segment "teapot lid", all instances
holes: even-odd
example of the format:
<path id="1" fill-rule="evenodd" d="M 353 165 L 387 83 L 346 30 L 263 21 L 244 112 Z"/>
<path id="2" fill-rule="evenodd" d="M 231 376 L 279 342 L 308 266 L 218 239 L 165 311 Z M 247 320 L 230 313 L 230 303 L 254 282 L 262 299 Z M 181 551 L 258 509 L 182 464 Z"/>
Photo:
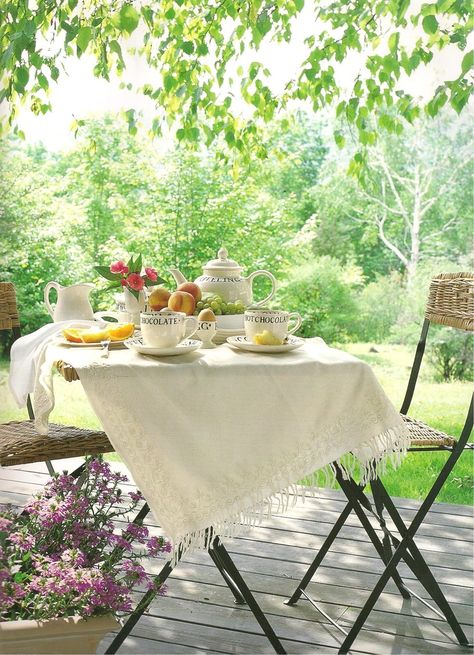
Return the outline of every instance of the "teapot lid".
<path id="1" fill-rule="evenodd" d="M 218 252 L 218 258 L 210 261 L 202 268 L 223 269 L 233 269 L 241 271 L 242 267 L 234 260 L 228 258 L 228 252 L 225 247 L 221 247 Z"/>

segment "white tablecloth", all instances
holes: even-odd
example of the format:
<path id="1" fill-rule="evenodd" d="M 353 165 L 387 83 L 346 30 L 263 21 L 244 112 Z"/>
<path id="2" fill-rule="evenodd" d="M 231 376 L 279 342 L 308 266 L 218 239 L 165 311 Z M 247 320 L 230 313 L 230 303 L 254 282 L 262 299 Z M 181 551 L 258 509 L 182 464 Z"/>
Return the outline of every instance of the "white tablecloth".
<path id="1" fill-rule="evenodd" d="M 320 339 L 312 339 L 297 351 L 277 355 L 248 353 L 223 345 L 213 350 L 199 351 L 180 356 L 159 359 L 141 356 L 127 350 L 112 350 L 108 359 L 101 358 L 97 349 L 49 346 L 44 367 L 43 384 L 48 392 L 48 372 L 54 359 L 61 359 L 76 367 L 88 398 L 116 450 L 123 459 L 146 498 L 156 518 L 176 547 L 204 547 L 207 528 L 212 525 L 221 536 L 233 534 L 237 526 L 254 522 L 273 505 L 273 511 L 284 508 L 296 482 L 350 453 L 343 461 L 351 473 L 355 466 L 366 480 L 391 459 L 396 466 L 407 449 L 407 436 L 399 415 L 386 396 L 368 365 L 347 353 L 330 348 Z M 38 388 L 34 394 L 39 421 L 45 418 L 44 392 Z"/>

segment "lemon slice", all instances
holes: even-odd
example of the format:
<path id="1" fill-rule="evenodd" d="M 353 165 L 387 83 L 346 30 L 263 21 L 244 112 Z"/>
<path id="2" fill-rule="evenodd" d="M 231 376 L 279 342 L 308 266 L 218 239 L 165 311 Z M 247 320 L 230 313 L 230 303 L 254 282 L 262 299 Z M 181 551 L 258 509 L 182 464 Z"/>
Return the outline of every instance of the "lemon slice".
<path id="1" fill-rule="evenodd" d="M 267 330 L 265 330 L 261 333 L 255 334 L 253 337 L 253 342 L 257 345 L 282 345 L 283 341 L 274 335 L 274 334 Z"/>

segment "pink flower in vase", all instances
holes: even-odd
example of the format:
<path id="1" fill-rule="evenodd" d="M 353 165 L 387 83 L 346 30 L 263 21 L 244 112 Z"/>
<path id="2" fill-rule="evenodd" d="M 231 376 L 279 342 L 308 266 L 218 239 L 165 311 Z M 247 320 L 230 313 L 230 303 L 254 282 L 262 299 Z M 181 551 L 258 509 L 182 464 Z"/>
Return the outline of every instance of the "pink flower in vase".
<path id="1" fill-rule="evenodd" d="M 127 287 L 128 286 L 127 279 L 123 278 L 120 281 L 120 282 L 123 287 Z"/>
<path id="2" fill-rule="evenodd" d="M 124 261 L 120 260 L 116 262 L 115 262 L 110 265 L 110 271 L 113 273 L 117 273 L 122 274 L 124 275 L 128 273 L 129 269 L 126 265 Z"/>
<path id="3" fill-rule="evenodd" d="M 158 276 L 157 271 L 153 268 L 149 267 L 145 267 L 145 273 L 148 278 L 152 281 L 156 281 Z"/>
<path id="4" fill-rule="evenodd" d="M 127 278 L 127 283 L 130 288 L 136 291 L 141 291 L 144 287 L 144 281 L 142 277 L 137 273 L 131 273 Z"/>

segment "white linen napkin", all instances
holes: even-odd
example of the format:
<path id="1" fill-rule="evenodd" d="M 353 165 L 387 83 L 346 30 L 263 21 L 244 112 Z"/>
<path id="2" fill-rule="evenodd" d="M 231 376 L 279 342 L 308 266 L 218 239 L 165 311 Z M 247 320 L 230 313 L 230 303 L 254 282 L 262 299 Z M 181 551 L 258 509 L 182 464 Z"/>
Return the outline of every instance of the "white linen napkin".
<path id="1" fill-rule="evenodd" d="M 63 330 L 68 328 L 89 327 L 99 325 L 103 322 L 79 320 L 74 321 L 66 321 L 48 324 L 31 333 L 16 340 L 12 346 L 10 356 L 9 388 L 19 408 L 26 407 L 27 396 L 34 392 L 36 383 L 45 354 L 47 346 L 56 340 Z"/>

